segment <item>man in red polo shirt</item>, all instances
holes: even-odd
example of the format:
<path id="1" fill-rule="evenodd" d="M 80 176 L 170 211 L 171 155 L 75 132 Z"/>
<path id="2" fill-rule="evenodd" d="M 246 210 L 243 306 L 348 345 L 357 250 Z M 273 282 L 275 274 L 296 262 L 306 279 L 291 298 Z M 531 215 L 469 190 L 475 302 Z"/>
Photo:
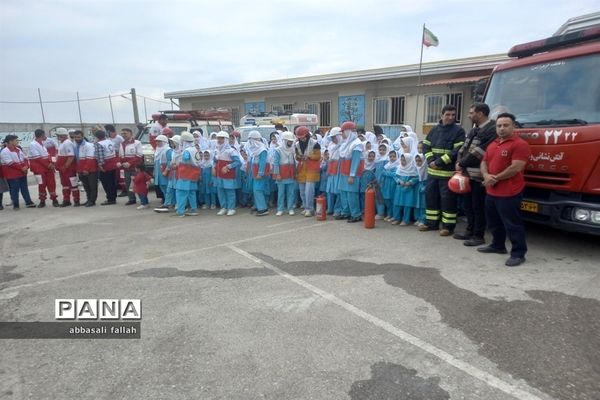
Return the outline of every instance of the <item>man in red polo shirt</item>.
<path id="1" fill-rule="evenodd" d="M 509 113 L 503 113 L 498 115 L 496 122 L 496 130 L 498 138 L 489 145 L 481 165 L 481 171 L 484 179 L 483 183 L 486 188 L 486 211 L 487 225 L 493 236 L 492 243 L 488 246 L 478 248 L 478 252 L 506 254 L 505 240 L 507 235 L 512 243 L 511 254 L 505 265 L 511 267 L 518 266 L 524 262 L 527 249 L 525 237 L 525 231 L 520 212 L 522 193 L 525 186 L 523 171 L 530 155 L 529 144 L 513 133 L 515 121 L 515 116 Z"/>

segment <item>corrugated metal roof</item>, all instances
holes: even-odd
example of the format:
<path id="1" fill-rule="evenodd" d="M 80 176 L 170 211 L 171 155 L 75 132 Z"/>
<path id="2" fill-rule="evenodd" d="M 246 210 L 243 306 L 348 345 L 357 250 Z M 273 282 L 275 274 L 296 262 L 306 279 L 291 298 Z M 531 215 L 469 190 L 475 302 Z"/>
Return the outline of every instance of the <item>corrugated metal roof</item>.
<path id="1" fill-rule="evenodd" d="M 476 76 L 471 76 L 456 78 L 438 80 L 430 82 L 424 83 L 420 86 L 450 85 L 477 82 L 482 79 L 489 77 L 489 75 L 480 75 Z"/>
<path id="2" fill-rule="evenodd" d="M 182 98 L 197 97 L 276 90 L 281 90 L 295 88 L 341 84 L 412 77 L 418 76 L 419 64 L 409 65 L 347 72 L 277 80 L 254 82 L 216 87 L 168 92 L 164 94 L 164 98 Z M 510 60 L 505 54 L 483 56 L 423 63 L 422 68 L 422 76 L 446 73 L 454 73 L 485 70 L 490 69 L 499 64 Z"/>

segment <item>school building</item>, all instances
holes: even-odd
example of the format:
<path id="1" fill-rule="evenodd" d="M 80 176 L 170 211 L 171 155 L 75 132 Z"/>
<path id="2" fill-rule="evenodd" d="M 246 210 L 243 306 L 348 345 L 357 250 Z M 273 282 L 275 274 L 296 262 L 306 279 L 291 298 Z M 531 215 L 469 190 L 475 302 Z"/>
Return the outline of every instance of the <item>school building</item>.
<path id="1" fill-rule="evenodd" d="M 483 86 L 495 66 L 508 60 L 507 55 L 488 55 L 475 57 L 423 63 L 421 70 L 421 81 L 419 85 L 419 65 L 417 64 L 296 78 L 274 80 L 170 92 L 165 93 L 163 97 L 178 100 L 181 109 L 202 109 L 220 107 L 231 109 L 235 126 L 239 123 L 240 118 L 251 112 L 286 111 L 314 113 L 318 115 L 321 128 L 336 126 L 347 120 L 352 120 L 369 131 L 375 125 L 381 125 L 388 136 L 397 137 L 401 124 L 410 124 L 418 134 L 426 134 L 439 120 L 441 109 L 445 104 L 454 104 L 458 109 L 458 123 L 468 130 L 471 124 L 468 118 L 468 106 L 474 101 L 476 88 Z"/>

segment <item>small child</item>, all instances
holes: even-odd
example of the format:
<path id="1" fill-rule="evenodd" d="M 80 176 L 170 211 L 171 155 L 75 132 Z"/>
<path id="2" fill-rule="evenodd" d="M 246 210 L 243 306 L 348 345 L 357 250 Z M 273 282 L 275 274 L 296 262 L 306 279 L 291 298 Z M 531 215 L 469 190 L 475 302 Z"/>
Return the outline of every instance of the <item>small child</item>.
<path id="1" fill-rule="evenodd" d="M 240 152 L 242 165 L 239 169 L 239 174 L 238 179 L 240 179 L 241 193 L 239 202 L 241 207 L 249 207 L 252 203 L 252 192 L 251 181 L 248 175 L 248 169 L 249 165 L 248 156 L 245 150 L 241 148 Z"/>
<path id="2" fill-rule="evenodd" d="M 385 206 L 384 219 L 386 221 L 392 221 L 393 217 L 393 202 L 397 184 L 396 186 L 395 177 L 397 168 L 400 162 L 398 158 L 395 150 L 391 150 L 388 155 L 389 159 L 385 166 L 384 166 L 380 183 Z"/>
<path id="3" fill-rule="evenodd" d="M 400 164 L 396 171 L 395 181 L 398 185 L 395 192 L 394 201 L 394 215 L 392 225 L 398 225 L 405 226 L 409 224 L 415 202 L 415 187 L 419 181 L 417 169 L 412 156 L 410 153 L 403 153 L 400 158 Z"/>
<path id="4" fill-rule="evenodd" d="M 375 163 L 376 155 L 375 151 L 371 150 L 367 152 L 367 156 L 365 161 L 363 174 L 360 178 L 359 193 L 360 191 L 360 204 L 361 212 L 365 213 L 364 212 L 365 200 L 365 193 L 369 184 L 375 180 Z"/>
<path id="5" fill-rule="evenodd" d="M 202 209 L 216 209 L 216 191 L 213 185 L 213 181 L 212 170 L 214 163 L 213 156 L 210 150 L 204 150 L 202 154 L 203 158 L 201 164 L 201 181 L 199 185 L 199 191 L 203 196 L 201 200 L 203 201 Z"/>
<path id="6" fill-rule="evenodd" d="M 133 191 L 138 195 L 141 205 L 136 208 L 139 210 L 148 209 L 148 189 L 152 178 L 145 170 L 143 165 L 137 165 L 135 168 L 136 173 L 132 181 L 133 183 Z"/>
<path id="7" fill-rule="evenodd" d="M 317 193 L 320 195 L 326 195 L 327 181 L 327 167 L 329 159 L 329 152 L 326 148 L 322 154 L 320 169 L 320 180 Z"/>
<path id="8" fill-rule="evenodd" d="M 375 163 L 375 169 L 374 173 L 376 181 L 379 183 L 380 191 L 382 186 L 382 177 L 385 165 L 389 160 L 388 154 L 389 150 L 389 146 L 386 144 L 380 144 L 378 147 L 378 152 L 376 156 Z M 377 196 L 376 208 L 377 212 L 375 218 L 375 219 L 380 220 L 385 217 L 385 204 L 379 200 L 383 196 Z"/>
<path id="9" fill-rule="evenodd" d="M 418 153 L 415 157 L 415 163 L 419 177 L 419 181 L 415 188 L 415 199 L 414 212 L 416 221 L 415 225 L 419 227 L 425 227 L 425 220 L 426 200 L 425 195 L 427 183 L 427 167 L 423 153 Z M 421 148 L 423 146 L 420 144 Z"/>

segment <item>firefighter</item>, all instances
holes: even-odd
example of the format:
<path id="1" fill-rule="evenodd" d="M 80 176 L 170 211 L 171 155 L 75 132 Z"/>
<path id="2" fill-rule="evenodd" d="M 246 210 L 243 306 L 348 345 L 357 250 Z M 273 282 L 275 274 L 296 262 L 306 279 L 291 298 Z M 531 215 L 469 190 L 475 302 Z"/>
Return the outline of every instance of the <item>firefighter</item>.
<path id="1" fill-rule="evenodd" d="M 440 122 L 428 134 L 423 142 L 423 150 L 428 166 L 428 178 L 426 190 L 426 225 L 418 229 L 423 231 L 437 230 L 441 219 L 440 236 L 448 236 L 452 234 L 456 225 L 457 215 L 457 195 L 448 189 L 448 180 L 453 175 L 458 151 L 464 143 L 465 137 L 465 132 L 463 128 L 456 124 L 456 107 L 452 105 L 447 105 L 442 108 Z"/>
<path id="2" fill-rule="evenodd" d="M 342 210 L 340 216 L 335 218 L 339 220 L 347 219 L 350 224 L 361 221 L 361 213 L 359 195 L 360 178 L 364 169 L 364 161 L 363 156 L 364 146 L 357 134 L 356 129 L 356 125 L 351 121 L 342 123 L 341 128 L 343 141 L 340 148 L 340 172 L 339 187 Z"/>
<path id="3" fill-rule="evenodd" d="M 73 205 L 70 200 L 72 194 L 75 208 L 80 206 L 80 195 L 77 183 L 77 173 L 75 159 L 75 144 L 69 139 L 69 134 L 65 128 L 57 128 L 56 134 L 60 142 L 58 152 L 56 167 L 59 172 L 60 179 L 62 187 L 63 201 L 60 207 L 65 207 Z"/>
<path id="4" fill-rule="evenodd" d="M 40 203 L 38 204 L 38 208 L 46 207 L 45 201 L 47 196 L 46 191 L 48 191 L 54 207 L 59 207 L 59 203 L 57 199 L 56 191 L 55 170 L 55 164 L 52 162 L 51 157 L 44 143 L 47 139 L 45 131 L 41 129 L 37 129 L 34 134 L 36 139 L 29 144 L 29 160 L 31 169 L 35 176 L 38 184 L 39 196 Z"/>

